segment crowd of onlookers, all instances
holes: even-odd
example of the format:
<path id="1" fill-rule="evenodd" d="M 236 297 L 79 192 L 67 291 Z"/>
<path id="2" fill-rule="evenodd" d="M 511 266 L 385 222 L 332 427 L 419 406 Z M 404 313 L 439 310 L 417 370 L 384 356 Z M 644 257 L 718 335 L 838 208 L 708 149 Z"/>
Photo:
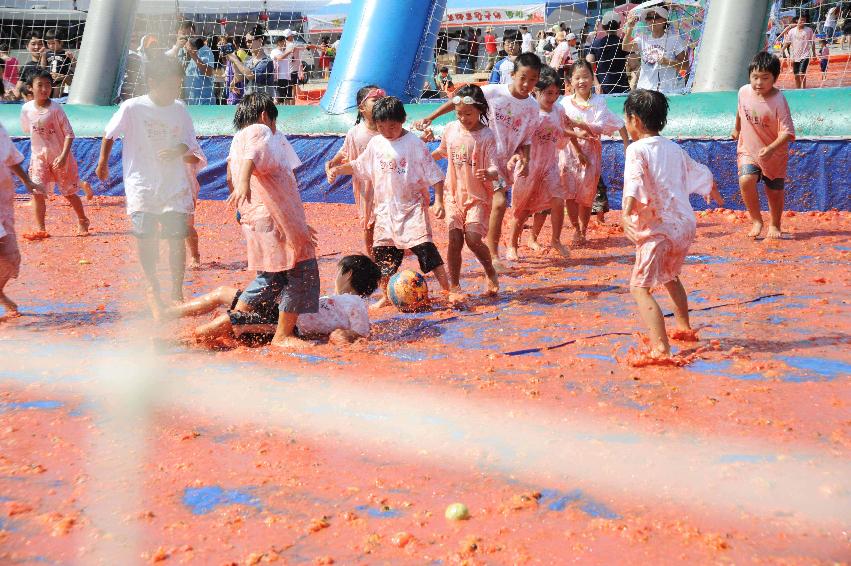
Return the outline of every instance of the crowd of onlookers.
<path id="1" fill-rule="evenodd" d="M 42 70 L 49 70 L 53 80 L 53 97 L 60 98 L 70 85 L 77 59 L 72 52 L 65 49 L 61 31 L 50 29 L 43 34 L 38 31 L 32 31 L 25 38 L 28 59 L 21 61 L 12 55 L 9 43 L 0 43 L 0 69 L 2 76 L 0 83 L 0 98 L 5 101 L 24 101 L 31 95 L 30 79 Z"/>

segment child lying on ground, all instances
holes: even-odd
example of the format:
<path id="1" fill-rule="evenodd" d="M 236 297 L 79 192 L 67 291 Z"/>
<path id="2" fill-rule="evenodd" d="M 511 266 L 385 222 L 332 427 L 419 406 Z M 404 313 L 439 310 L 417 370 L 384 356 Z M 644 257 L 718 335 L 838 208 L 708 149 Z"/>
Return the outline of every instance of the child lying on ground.
<path id="1" fill-rule="evenodd" d="M 320 297 L 318 313 L 299 313 L 296 325 L 299 337 L 328 337 L 330 342 L 337 344 L 351 343 L 360 338 L 368 337 L 370 328 L 367 299 L 376 289 L 381 278 L 381 270 L 371 259 L 363 255 L 351 255 L 342 258 L 338 264 L 334 295 Z M 230 287 L 220 287 L 212 292 L 187 303 L 174 307 L 168 311 L 168 315 L 175 318 L 201 315 L 215 310 L 220 307 L 229 308 L 228 312 L 218 317 L 211 322 L 194 329 L 194 337 L 200 340 L 210 340 L 220 338 L 233 338 L 248 344 L 268 343 L 275 333 L 279 316 L 277 303 L 272 300 L 250 306 L 239 301 L 243 291 Z"/>

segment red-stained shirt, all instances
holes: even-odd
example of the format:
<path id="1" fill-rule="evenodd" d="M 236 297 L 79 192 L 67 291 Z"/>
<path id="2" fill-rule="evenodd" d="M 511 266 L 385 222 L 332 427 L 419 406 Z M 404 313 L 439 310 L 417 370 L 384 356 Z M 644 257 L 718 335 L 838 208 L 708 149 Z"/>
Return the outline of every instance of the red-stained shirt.
<path id="1" fill-rule="evenodd" d="M 758 156 L 760 150 L 774 142 L 781 133 L 789 133 L 794 140 L 795 131 L 789 107 L 784 95 L 777 89 L 766 97 L 762 97 L 754 92 L 750 85 L 745 85 L 739 90 L 738 101 L 738 110 L 741 126 L 737 148 L 738 165 L 755 164 L 760 168 L 765 177 L 772 180 L 785 178 L 789 153 L 788 142 L 780 146 L 767 158 Z"/>

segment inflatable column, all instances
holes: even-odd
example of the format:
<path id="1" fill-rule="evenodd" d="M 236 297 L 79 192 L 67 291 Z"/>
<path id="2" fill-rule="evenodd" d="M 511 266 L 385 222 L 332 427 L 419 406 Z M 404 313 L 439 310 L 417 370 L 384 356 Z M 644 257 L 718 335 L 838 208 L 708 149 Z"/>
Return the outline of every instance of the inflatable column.
<path id="1" fill-rule="evenodd" d="M 69 96 L 69 104 L 112 105 L 115 88 L 118 83 L 123 61 L 127 54 L 127 50 L 139 0 L 91 0 L 75 73 Z"/>
<path id="2" fill-rule="evenodd" d="M 697 59 L 693 92 L 735 91 L 748 82 L 748 65 L 755 54 L 763 48 L 770 0 L 750 0 L 742 2 L 732 2 L 728 0 L 709 1 L 707 17 Z"/>
<path id="3" fill-rule="evenodd" d="M 446 0 L 352 0 L 327 91 L 320 102 L 324 110 L 334 114 L 344 113 L 356 108 L 356 91 L 368 84 L 377 84 L 407 104 L 420 96 L 425 78 L 431 74 L 430 67 L 437 34 L 446 6 Z"/>

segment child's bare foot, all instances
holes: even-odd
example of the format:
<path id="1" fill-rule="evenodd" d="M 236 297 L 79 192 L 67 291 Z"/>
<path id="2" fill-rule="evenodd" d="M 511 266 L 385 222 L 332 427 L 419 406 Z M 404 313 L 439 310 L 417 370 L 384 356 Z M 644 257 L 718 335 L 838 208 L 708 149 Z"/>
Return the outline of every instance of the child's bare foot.
<path id="1" fill-rule="evenodd" d="M 189 270 L 197 270 L 201 269 L 201 264 L 200 257 L 194 257 L 190 259 L 190 260 L 187 267 Z"/>
<path id="2" fill-rule="evenodd" d="M 527 241 L 527 246 L 534 251 L 538 252 L 542 250 L 542 246 L 539 244 L 535 238 L 530 236 Z"/>
<path id="3" fill-rule="evenodd" d="M 508 272 L 508 268 L 505 265 L 499 258 L 499 257 L 494 254 L 492 256 L 492 263 L 494 270 L 498 273 L 504 273 Z"/>
<path id="4" fill-rule="evenodd" d="M 80 184 L 85 196 L 87 200 L 91 200 L 93 197 L 93 191 L 90 184 L 86 181 L 82 181 Z"/>
<path id="5" fill-rule="evenodd" d="M 90 224 L 90 220 L 87 218 L 78 221 L 78 227 L 76 235 L 81 237 L 85 237 L 90 235 L 89 230 Z"/>
<path id="6" fill-rule="evenodd" d="M 584 235 L 577 229 L 572 236 L 572 244 L 577 247 L 582 246 L 586 243 L 586 239 Z"/>
<path id="7" fill-rule="evenodd" d="M 563 244 L 559 241 L 555 241 L 551 243 L 552 248 L 559 253 L 563 257 L 567 259 L 570 255 L 569 249 Z"/>
<path id="8" fill-rule="evenodd" d="M 368 307 L 371 310 L 375 310 L 383 308 L 391 304 L 388 297 L 386 295 Z"/>
<path id="9" fill-rule="evenodd" d="M 598 212 L 596 216 L 597 218 L 598 223 L 603 224 L 605 224 L 605 212 Z"/>
<path id="10" fill-rule="evenodd" d="M 761 232 L 764 224 L 760 221 L 753 221 L 753 225 L 752 228 L 746 236 L 750 238 L 755 239 L 759 236 Z"/>
<path id="11" fill-rule="evenodd" d="M 310 343 L 294 336 L 288 336 L 276 339 L 271 342 L 271 345 L 281 349 L 292 350 L 303 350 L 308 348 L 312 345 Z"/>
<path id="12" fill-rule="evenodd" d="M 23 238 L 29 241 L 37 241 L 49 238 L 50 234 L 43 230 L 39 230 L 39 231 L 24 233 L 22 235 Z"/>
<path id="13" fill-rule="evenodd" d="M 491 278 L 485 275 L 485 289 L 482 296 L 494 296 L 498 294 L 499 290 L 499 284 L 497 275 L 496 274 Z"/>
<path id="14" fill-rule="evenodd" d="M 778 226 L 770 225 L 767 230 L 765 238 L 767 240 L 778 240 L 782 239 L 782 231 Z"/>
<path id="15" fill-rule="evenodd" d="M 446 299 L 448 303 L 451 307 L 457 307 L 462 305 L 466 302 L 467 298 L 465 294 L 457 292 L 449 291 L 446 295 Z"/>
<path id="16" fill-rule="evenodd" d="M 519 259 L 517 247 L 508 247 L 506 251 L 506 259 L 510 261 L 516 261 Z"/>
<path id="17" fill-rule="evenodd" d="M 4 318 L 16 318 L 21 316 L 18 309 L 18 305 L 6 296 L 0 292 L 0 303 L 4 308 L 6 312 Z"/>

